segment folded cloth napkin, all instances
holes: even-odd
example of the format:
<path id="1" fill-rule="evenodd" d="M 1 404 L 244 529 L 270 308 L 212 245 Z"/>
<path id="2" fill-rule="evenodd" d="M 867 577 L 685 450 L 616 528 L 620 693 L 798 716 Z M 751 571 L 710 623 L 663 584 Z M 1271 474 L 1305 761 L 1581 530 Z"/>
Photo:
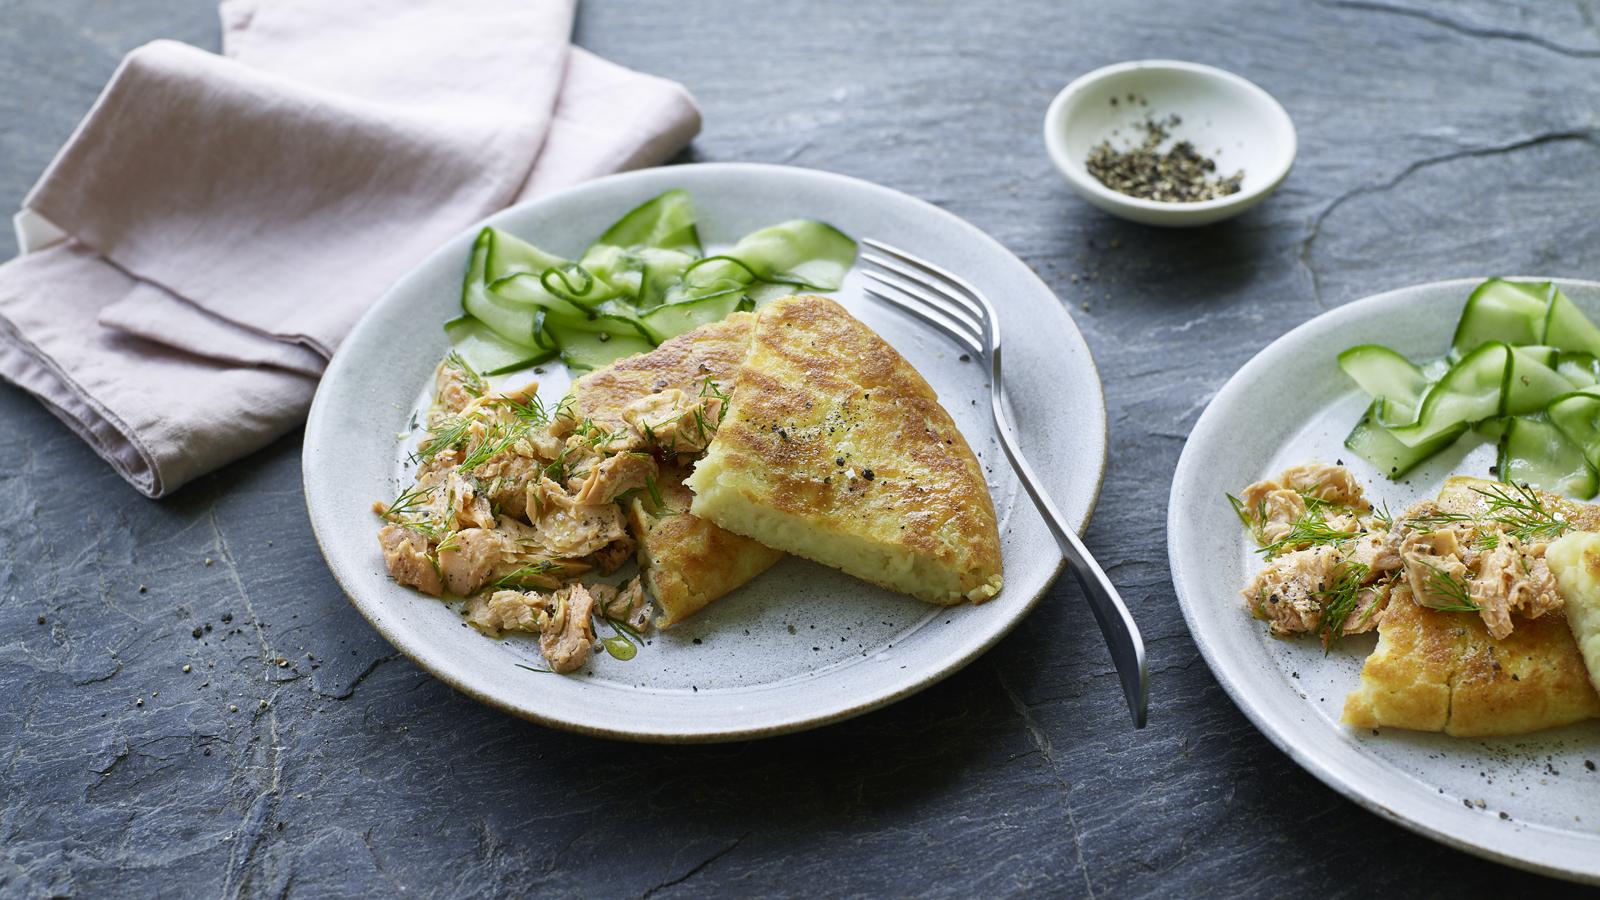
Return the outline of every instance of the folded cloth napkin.
<path id="1" fill-rule="evenodd" d="M 23 255 L 0 266 L 0 375 L 34 394 L 142 492 L 155 498 L 288 432 L 302 420 L 325 362 L 364 310 L 391 283 L 447 238 L 506 205 L 601 174 L 660 163 L 684 147 L 699 129 L 699 112 L 682 86 L 616 66 L 569 45 L 573 0 L 222 0 L 224 57 L 163 40 L 130 52 L 82 123 L 25 200 L 16 222 Z"/>

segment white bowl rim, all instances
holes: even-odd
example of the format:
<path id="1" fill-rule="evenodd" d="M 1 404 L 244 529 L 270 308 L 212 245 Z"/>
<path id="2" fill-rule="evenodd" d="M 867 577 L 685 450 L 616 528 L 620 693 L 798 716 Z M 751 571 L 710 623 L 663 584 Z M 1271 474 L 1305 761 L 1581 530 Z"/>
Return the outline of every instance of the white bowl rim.
<path id="1" fill-rule="evenodd" d="M 1113 204 L 1129 208 L 1178 215 L 1247 206 L 1263 195 L 1276 189 L 1288 175 L 1297 156 L 1298 138 L 1292 119 L 1279 101 L 1257 84 L 1237 74 L 1209 65 L 1173 59 L 1145 59 L 1122 62 L 1095 69 L 1076 78 L 1060 91 L 1049 104 L 1044 121 L 1044 137 L 1048 153 L 1056 167 L 1073 186 Z M 1074 166 L 1064 146 L 1065 136 L 1061 127 L 1067 109 L 1092 85 L 1111 77 L 1132 71 L 1159 69 L 1178 71 L 1228 82 L 1260 101 L 1260 108 L 1285 129 L 1287 136 L 1285 151 L 1267 178 L 1252 188 L 1212 200 L 1187 202 L 1159 201 L 1134 197 L 1112 190 Z"/>

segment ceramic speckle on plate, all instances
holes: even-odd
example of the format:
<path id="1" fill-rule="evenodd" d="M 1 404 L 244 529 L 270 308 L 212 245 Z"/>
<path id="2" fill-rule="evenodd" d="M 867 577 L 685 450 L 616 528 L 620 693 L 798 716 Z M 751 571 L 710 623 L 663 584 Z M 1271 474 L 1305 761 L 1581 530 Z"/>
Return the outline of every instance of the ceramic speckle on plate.
<path id="1" fill-rule="evenodd" d="M 1180 459 L 1169 502 L 1169 552 L 1174 584 L 1191 633 L 1219 683 L 1264 734 L 1306 769 L 1356 802 L 1430 837 L 1491 859 L 1557 876 L 1600 883 L 1600 775 L 1585 763 L 1600 762 L 1600 721 L 1507 738 L 1462 739 L 1390 729 L 1377 733 L 1349 729 L 1339 723 L 1346 694 L 1355 687 L 1362 662 L 1375 643 L 1373 634 L 1347 638 L 1325 656 L 1318 641 L 1274 639 L 1245 609 L 1238 593 L 1261 562 L 1223 494 L 1306 460 L 1345 463 L 1368 489 L 1369 498 L 1396 511 L 1435 492 L 1452 473 L 1488 477 L 1494 448 L 1470 435 L 1395 483 L 1343 448 L 1343 440 L 1369 401 L 1338 369 L 1336 355 L 1352 345 L 1380 342 L 1416 360 L 1442 355 L 1467 296 L 1481 278 L 1417 286 L 1372 297 L 1323 314 L 1274 342 L 1243 367 L 1218 393 L 1196 425 Z M 1593 316 L 1600 312 L 1600 283 L 1560 280 L 1561 289 Z"/>
<path id="2" fill-rule="evenodd" d="M 930 382 L 981 459 L 999 515 L 1006 586 L 999 598 L 983 605 L 941 609 L 886 592 L 805 560 L 789 558 L 685 623 L 654 635 L 629 662 L 600 654 L 573 676 L 534 673 L 518 666 L 541 666 L 536 646 L 524 637 L 490 640 L 467 627 L 452 606 L 399 586 L 385 576 L 371 504 L 397 494 L 416 435 L 407 426 L 426 398 L 433 369 L 447 348 L 440 325 L 459 312 L 459 283 L 475 228 L 444 246 L 379 300 L 340 348 L 325 375 L 307 424 L 304 455 L 305 488 L 313 527 L 331 569 L 358 609 L 402 652 L 456 688 L 484 702 L 539 722 L 597 735 L 666 742 L 729 740 L 795 731 L 858 715 L 929 686 L 977 657 L 1020 621 L 1061 570 L 1062 556 L 1003 459 L 984 408 L 985 374 L 952 343 L 893 309 L 879 306 L 861 293 L 858 271 L 833 296 L 897 348 Z M 1027 267 L 990 238 L 953 216 L 898 192 L 842 176 L 777 166 L 714 164 L 655 169 L 603 179 L 496 214 L 489 223 L 559 253 L 579 254 L 584 241 L 638 203 L 671 187 L 687 188 L 699 210 L 701 239 L 713 250 L 758 227 L 797 216 L 822 219 L 852 235 L 888 241 L 960 272 L 996 299 L 1001 321 L 1029 325 L 1008 330 L 1009 392 L 1024 446 L 1064 513 L 1082 528 L 1097 498 L 1106 450 L 1104 401 L 1089 350 L 1057 298 Z M 539 393 L 553 403 L 569 385 L 562 365 L 544 365 Z M 1081 635 L 1086 651 L 1100 653 L 1098 635 Z"/>

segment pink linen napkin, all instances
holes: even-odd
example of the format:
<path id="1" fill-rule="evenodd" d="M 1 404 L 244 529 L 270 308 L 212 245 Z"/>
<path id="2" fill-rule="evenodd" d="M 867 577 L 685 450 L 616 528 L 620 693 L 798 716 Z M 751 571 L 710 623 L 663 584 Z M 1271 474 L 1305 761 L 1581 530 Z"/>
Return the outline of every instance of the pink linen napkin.
<path id="1" fill-rule="evenodd" d="M 90 112 L 25 200 L 16 222 L 23 255 L 0 266 L 0 375 L 34 394 L 141 491 L 156 498 L 279 437 L 301 422 L 328 357 L 371 301 L 443 241 L 490 213 L 517 201 L 601 174 L 660 163 L 684 147 L 699 129 L 699 112 L 682 86 L 610 64 L 569 44 L 573 0 L 223 0 L 224 57 L 165 40 L 130 52 Z"/>

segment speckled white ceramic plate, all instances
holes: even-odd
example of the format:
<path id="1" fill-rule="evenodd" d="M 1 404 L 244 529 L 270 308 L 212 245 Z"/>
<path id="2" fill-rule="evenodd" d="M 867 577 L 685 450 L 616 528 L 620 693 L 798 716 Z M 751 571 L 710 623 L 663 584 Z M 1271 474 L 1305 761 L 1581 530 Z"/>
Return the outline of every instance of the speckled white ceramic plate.
<path id="1" fill-rule="evenodd" d="M 581 673 L 566 677 L 528 672 L 517 664 L 541 665 L 535 644 L 521 637 L 491 642 L 464 625 L 454 608 L 394 584 L 384 575 L 371 503 L 395 496 L 415 434 L 402 437 L 447 346 L 439 326 L 458 311 L 459 282 L 475 227 L 441 248 L 378 301 L 340 348 L 322 381 L 304 435 L 304 479 L 311 521 L 329 566 L 356 606 L 388 640 L 422 666 L 471 697 L 536 721 L 598 735 L 665 742 L 721 740 L 770 735 L 843 720 L 906 696 L 954 672 L 995 643 L 1027 613 L 1061 569 L 1062 557 L 1004 461 L 981 403 L 987 384 L 978 364 L 961 361 L 954 345 L 895 310 L 880 307 L 862 294 L 859 271 L 834 296 L 906 356 L 931 383 L 984 463 L 1000 519 L 1006 587 L 994 602 L 943 610 L 880 590 L 823 567 L 791 557 L 681 626 L 653 637 L 630 662 L 599 654 Z M 1104 397 L 1087 347 L 1057 298 L 1024 264 L 980 231 L 944 211 L 892 190 L 846 177 L 788 167 L 718 164 L 664 168 L 605 178 L 495 215 L 489 222 L 556 252 L 576 256 L 591 237 L 636 204 L 672 186 L 687 188 L 700 211 L 702 239 L 714 249 L 755 228 L 793 217 L 821 218 L 858 237 L 874 237 L 944 264 L 985 290 L 998 307 L 1008 349 L 1008 386 L 1023 444 L 1066 516 L 1083 527 L 1098 494 L 1106 451 Z M 557 401 L 569 383 L 558 364 L 546 367 L 540 394 Z M 1098 634 L 1072 636 L 1089 652 L 1101 652 Z"/>
<path id="2" fill-rule="evenodd" d="M 1488 475 L 1493 446 L 1469 437 L 1395 484 L 1343 449 L 1343 439 L 1368 402 L 1337 368 L 1336 354 L 1357 343 L 1383 343 L 1415 359 L 1438 355 L 1447 347 L 1463 303 L 1479 278 L 1430 284 L 1382 294 L 1325 313 L 1274 342 L 1243 367 L 1214 398 L 1191 433 L 1176 471 L 1169 504 L 1169 553 L 1175 587 L 1190 630 L 1216 678 L 1263 733 L 1311 773 L 1370 810 L 1447 844 L 1494 860 L 1556 876 L 1600 883 L 1600 755 L 1600 722 L 1518 737 L 1480 740 L 1389 730 L 1377 733 L 1347 729 L 1338 722 L 1346 695 L 1356 684 L 1361 664 L 1377 640 L 1374 634 L 1350 638 L 1325 657 L 1317 641 L 1273 639 L 1245 610 L 1237 592 L 1261 563 L 1223 495 L 1299 461 L 1344 461 L 1369 489 L 1369 495 L 1396 511 L 1435 492 L 1451 474 Z M 1600 316 L 1600 283 L 1560 281 L 1562 288 L 1592 316 Z"/>

